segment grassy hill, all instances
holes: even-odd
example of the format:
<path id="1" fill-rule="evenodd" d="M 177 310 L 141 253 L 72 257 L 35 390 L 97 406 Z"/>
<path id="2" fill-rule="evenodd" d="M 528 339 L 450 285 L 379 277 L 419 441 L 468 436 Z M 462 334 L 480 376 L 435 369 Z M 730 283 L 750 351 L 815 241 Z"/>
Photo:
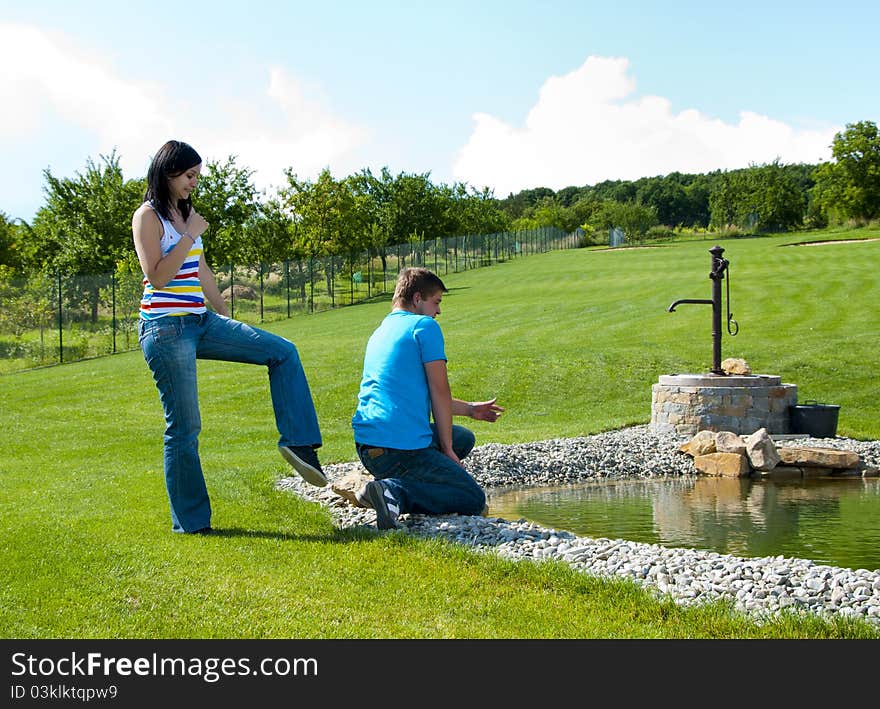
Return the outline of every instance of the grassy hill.
<path id="1" fill-rule="evenodd" d="M 172 536 L 162 475 L 162 417 L 156 389 L 139 351 L 0 377 L 0 562 L 8 579 L 0 589 L 0 637 L 837 637 L 868 633 L 849 626 L 794 620 L 759 627 L 718 607 L 686 610 L 653 600 L 630 584 L 585 578 L 561 566 L 520 564 L 485 558 L 440 542 L 336 528 L 324 509 L 273 489 L 273 482 L 291 472 L 278 454 L 265 370 L 246 365 L 202 361 L 199 372 L 203 423 L 201 449 L 218 534 L 212 537 Z M 800 398 L 840 404 L 839 435 L 880 439 L 878 357 L 880 240 L 846 244 L 846 233 L 833 245 L 792 245 L 804 239 L 795 235 L 682 243 L 647 248 L 559 251 L 443 277 L 448 287 L 439 320 L 445 332 L 453 394 L 466 400 L 496 397 L 508 411 L 497 424 L 472 422 L 479 443 L 508 443 L 583 435 L 649 421 L 651 386 L 662 373 L 706 371 L 711 367 L 711 310 L 705 305 L 683 305 L 673 314 L 665 310 L 674 299 L 711 297 L 709 248 L 719 242 L 730 262 L 731 309 L 741 332 L 722 339 L 722 356 L 745 357 L 756 373 L 775 374 L 798 386 Z M 311 385 L 324 435 L 323 463 L 355 459 L 350 426 L 366 339 L 389 309 L 388 299 L 268 325 L 298 345 Z M 880 233 L 859 230 L 855 237 L 878 237 Z"/>

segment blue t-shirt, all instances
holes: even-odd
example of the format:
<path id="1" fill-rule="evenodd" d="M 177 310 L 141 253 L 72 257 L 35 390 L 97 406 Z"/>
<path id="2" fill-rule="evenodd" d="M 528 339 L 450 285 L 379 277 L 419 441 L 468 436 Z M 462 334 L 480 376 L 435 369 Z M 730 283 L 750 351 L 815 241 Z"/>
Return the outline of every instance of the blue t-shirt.
<path id="1" fill-rule="evenodd" d="M 442 330 L 433 318 L 403 310 L 394 310 L 386 316 L 367 343 L 357 409 L 352 419 L 355 441 L 361 444 L 407 450 L 421 449 L 430 445 L 433 435 L 430 425 L 431 407 L 430 396 L 424 364 L 431 361 L 446 360 Z"/>

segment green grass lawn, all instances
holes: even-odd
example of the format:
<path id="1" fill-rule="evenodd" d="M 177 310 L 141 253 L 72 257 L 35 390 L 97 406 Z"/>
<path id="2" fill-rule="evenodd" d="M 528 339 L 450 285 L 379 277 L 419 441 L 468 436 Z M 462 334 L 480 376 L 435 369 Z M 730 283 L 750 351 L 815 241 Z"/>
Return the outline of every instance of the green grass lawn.
<path id="1" fill-rule="evenodd" d="M 0 638 L 501 638 L 880 637 L 862 624 L 789 618 L 760 626 L 720 605 L 690 610 L 653 599 L 629 582 L 592 579 L 556 563 L 507 562 L 433 540 L 335 528 L 327 510 L 272 487 L 291 471 L 278 454 L 265 369 L 246 365 L 202 361 L 199 372 L 203 423 L 200 445 L 218 533 L 211 537 L 172 535 L 162 475 L 162 415 L 155 387 L 139 351 L 0 377 L 0 569 Z M 449 276 L 439 320 L 445 332 L 453 394 L 466 400 L 496 396 L 507 412 L 496 425 L 472 421 L 480 445 L 586 435 L 650 420 L 651 386 L 662 373 L 706 371 L 712 366 L 711 309 L 688 304 L 669 314 L 665 309 L 676 298 L 711 298 L 709 240 L 638 249 L 557 251 Z M 799 398 L 840 404 L 838 434 L 867 439 L 880 438 L 878 355 L 880 241 L 818 246 L 788 245 L 818 238 L 816 233 L 721 241 L 730 264 L 731 309 L 741 332 L 722 341 L 722 357 L 744 357 L 756 373 L 775 374 L 798 386 Z M 307 372 L 323 431 L 322 463 L 355 460 L 350 426 L 366 340 L 391 305 L 387 299 L 266 325 L 297 343 Z M 877 237 L 878 232 L 833 233 L 835 239 Z"/>

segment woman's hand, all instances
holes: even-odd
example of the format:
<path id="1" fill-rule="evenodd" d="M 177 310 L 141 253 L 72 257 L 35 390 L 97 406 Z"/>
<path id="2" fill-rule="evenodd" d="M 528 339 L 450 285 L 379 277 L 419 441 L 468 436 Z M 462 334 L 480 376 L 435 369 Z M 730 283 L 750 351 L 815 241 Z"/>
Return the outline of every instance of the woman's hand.
<path id="1" fill-rule="evenodd" d="M 200 215 L 196 211 L 192 211 L 186 223 L 186 231 L 196 239 L 200 236 L 208 229 L 209 225 L 207 221 Z"/>

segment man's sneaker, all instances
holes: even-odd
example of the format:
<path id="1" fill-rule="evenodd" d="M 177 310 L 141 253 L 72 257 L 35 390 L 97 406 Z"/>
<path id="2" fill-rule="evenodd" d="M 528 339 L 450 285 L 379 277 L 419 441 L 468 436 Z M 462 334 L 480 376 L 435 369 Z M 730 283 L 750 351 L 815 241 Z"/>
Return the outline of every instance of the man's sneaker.
<path id="1" fill-rule="evenodd" d="M 397 501 L 389 490 L 387 490 L 380 480 L 368 482 L 364 489 L 364 496 L 376 513 L 377 526 L 379 530 L 393 529 L 398 527 L 397 520 L 400 510 Z"/>
<path id="2" fill-rule="evenodd" d="M 321 487 L 326 486 L 328 481 L 323 472 L 316 453 L 314 449 L 310 446 L 279 446 L 279 450 L 283 458 L 308 482 L 313 485 Z"/>
<path id="3" fill-rule="evenodd" d="M 372 504 L 368 498 L 366 494 L 366 484 L 362 488 L 355 493 L 355 498 L 359 506 L 363 508 L 367 508 L 372 509 Z"/>

